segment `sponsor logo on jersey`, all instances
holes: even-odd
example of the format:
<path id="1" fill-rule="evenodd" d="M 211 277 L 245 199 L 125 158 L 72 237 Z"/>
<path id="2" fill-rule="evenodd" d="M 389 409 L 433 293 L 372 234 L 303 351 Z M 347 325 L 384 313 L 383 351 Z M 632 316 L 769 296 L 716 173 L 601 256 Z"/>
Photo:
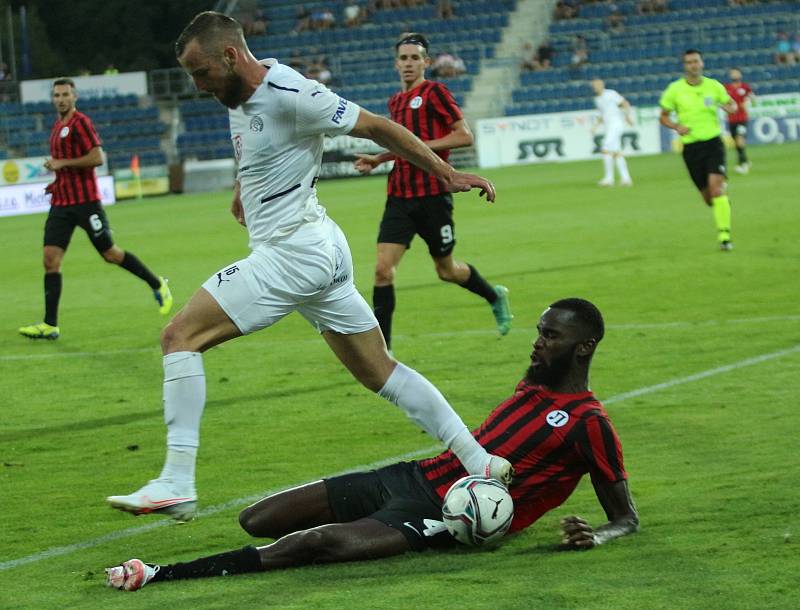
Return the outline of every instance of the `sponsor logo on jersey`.
<path id="1" fill-rule="evenodd" d="M 569 420 L 569 414 L 562 410 L 555 410 L 548 413 L 546 417 L 546 420 L 548 424 L 555 428 L 561 427 L 567 424 Z"/>
<path id="2" fill-rule="evenodd" d="M 421 96 L 416 96 L 410 101 L 409 106 L 412 109 L 417 109 L 421 107 L 423 102 L 423 100 Z"/>
<path id="3" fill-rule="evenodd" d="M 343 118 L 348 102 L 344 98 L 339 97 L 339 101 L 338 106 L 334 114 L 331 119 L 333 123 L 339 125 Z"/>
<path id="4" fill-rule="evenodd" d="M 68 136 L 70 132 L 70 128 L 67 126 L 63 126 L 65 127 L 62 127 L 58 135 L 62 138 L 64 138 Z"/>
<path id="5" fill-rule="evenodd" d="M 255 132 L 259 132 L 263 131 L 264 127 L 264 123 L 260 116 L 256 115 L 250 120 L 250 124 L 249 126 L 251 131 Z"/>

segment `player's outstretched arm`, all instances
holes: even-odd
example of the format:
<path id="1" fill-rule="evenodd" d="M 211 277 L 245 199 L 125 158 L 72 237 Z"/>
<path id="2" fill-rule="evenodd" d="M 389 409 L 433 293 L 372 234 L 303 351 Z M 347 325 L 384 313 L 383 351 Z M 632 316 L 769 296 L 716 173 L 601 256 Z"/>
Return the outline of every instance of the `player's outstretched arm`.
<path id="1" fill-rule="evenodd" d="M 597 497 L 604 509 L 609 520 L 605 525 L 594 528 L 585 520 L 577 516 L 571 516 L 561 520 L 562 536 L 562 543 L 564 548 L 577 550 L 587 550 L 608 542 L 616 538 L 634 533 L 639 530 L 639 521 L 637 512 L 630 494 L 626 480 L 611 483 L 599 477 L 592 476 L 592 481 Z"/>
<path id="2" fill-rule="evenodd" d="M 438 156 L 416 136 L 406 128 L 385 118 L 376 115 L 362 108 L 355 126 L 348 135 L 366 138 L 371 140 L 443 181 L 451 192 L 464 192 L 476 188 L 480 189 L 480 195 L 485 195 L 488 201 L 495 201 L 495 188 L 488 180 L 476 175 L 458 172 Z"/>

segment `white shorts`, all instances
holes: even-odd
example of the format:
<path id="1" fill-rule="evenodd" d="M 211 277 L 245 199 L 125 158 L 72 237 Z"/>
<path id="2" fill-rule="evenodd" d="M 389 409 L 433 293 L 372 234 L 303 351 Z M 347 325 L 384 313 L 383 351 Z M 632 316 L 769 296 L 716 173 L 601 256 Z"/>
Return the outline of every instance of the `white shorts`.
<path id="1" fill-rule="evenodd" d="M 293 311 L 297 311 L 321 332 L 328 330 L 344 334 L 353 334 L 367 331 L 379 326 L 370 306 L 355 288 L 351 253 L 344 234 L 332 219 L 325 217 L 318 221 L 304 225 L 281 241 L 257 246 L 249 256 L 226 267 L 210 277 L 203 285 L 244 335 L 272 325 Z"/>
<path id="2" fill-rule="evenodd" d="M 621 124 L 616 125 L 612 124 L 606 127 L 606 129 L 602 144 L 602 151 L 610 153 L 618 153 L 622 151 L 621 144 L 622 134 L 624 130 L 624 126 Z"/>

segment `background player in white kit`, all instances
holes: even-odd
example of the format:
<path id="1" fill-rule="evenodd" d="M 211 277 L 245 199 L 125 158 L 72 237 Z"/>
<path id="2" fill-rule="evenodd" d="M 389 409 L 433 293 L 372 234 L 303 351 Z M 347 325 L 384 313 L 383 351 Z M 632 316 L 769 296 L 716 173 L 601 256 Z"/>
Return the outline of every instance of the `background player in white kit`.
<path id="1" fill-rule="evenodd" d="M 620 177 L 620 184 L 624 186 L 632 186 L 632 182 L 622 150 L 621 140 L 625 122 L 632 127 L 634 123 L 630 115 L 630 103 L 615 90 L 605 88 L 604 80 L 594 78 L 591 82 L 591 86 L 595 94 L 594 102 L 600 113 L 599 122 L 605 124 L 605 133 L 601 148 L 604 167 L 604 177 L 598 184 L 602 186 L 614 186 L 614 168 L 615 164 Z"/>
<path id="2" fill-rule="evenodd" d="M 402 126 L 368 112 L 273 59 L 259 62 L 248 49 L 239 23 L 221 13 L 207 12 L 197 15 L 176 41 L 177 58 L 199 89 L 212 94 L 230 110 L 231 138 L 239 166 L 231 212 L 249 230 L 251 254 L 211 276 L 161 333 L 164 358 L 164 415 L 168 430 L 166 460 L 160 476 L 130 495 L 108 497 L 111 506 L 136 514 L 163 512 L 179 520 L 192 519 L 196 510 L 195 469 L 200 423 L 205 401 L 205 379 L 201 352 L 225 341 L 269 326 L 296 310 L 317 328 L 339 359 L 363 385 L 399 406 L 416 424 L 451 448 L 469 473 L 481 473 L 510 483 L 511 465 L 505 459 L 487 454 L 438 390 L 419 373 L 390 358 L 372 309 L 355 289 L 350 249 L 342 232 L 319 205 L 315 188 L 322 158 L 324 134 L 347 134 L 372 140 L 441 179 L 453 191 L 467 191 L 476 186 L 492 202 L 495 188 L 480 176 L 457 172 Z"/>

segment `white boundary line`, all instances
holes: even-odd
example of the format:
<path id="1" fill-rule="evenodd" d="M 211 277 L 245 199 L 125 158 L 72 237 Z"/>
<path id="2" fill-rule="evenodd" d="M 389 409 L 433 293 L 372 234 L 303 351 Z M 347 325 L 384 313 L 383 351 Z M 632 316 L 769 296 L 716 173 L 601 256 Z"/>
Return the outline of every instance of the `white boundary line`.
<path id="1" fill-rule="evenodd" d="M 792 347 L 745 359 L 731 364 L 713 368 L 692 375 L 676 378 L 657 384 L 644 387 L 612 396 L 602 401 L 606 405 L 622 402 L 632 398 L 654 393 L 659 391 L 761 363 L 800 352 L 800 344 Z M 64 546 L 55 547 L 16 559 L 0 562 L 0 572 L 24 565 L 68 554 L 77 551 L 95 547 L 110 541 L 129 537 L 174 524 L 169 518 L 144 525 L 110 533 L 99 537 Z M 201 511 L 199 516 L 209 516 L 233 508 L 249 504 L 267 495 L 281 491 L 290 487 L 270 489 L 263 493 L 236 498 L 224 503 L 209 507 Z M 365 465 L 357 466 L 342 472 L 324 476 L 328 477 L 358 470 L 372 469 L 422 455 L 429 454 L 441 448 L 437 445 Z"/>
<path id="2" fill-rule="evenodd" d="M 692 327 L 722 326 L 729 324 L 754 324 L 772 322 L 800 321 L 800 315 L 782 315 L 720 320 L 681 321 L 667 322 L 614 324 L 608 324 L 606 328 L 619 330 L 664 329 Z M 151 352 L 156 353 L 159 347 L 155 344 L 151 347 L 133 348 L 103 351 L 59 352 L 51 352 L 34 354 L 0 355 L 0 362 L 34 360 L 38 359 L 59 358 L 97 357 Z M 470 329 L 457 331 L 416 333 L 410 335 L 404 334 L 394 334 L 395 339 L 417 339 L 465 336 L 471 336 L 496 335 L 496 331 L 491 329 Z M 270 339 L 273 344 L 318 343 L 318 337 L 299 339 Z M 537 328 L 515 327 L 511 330 L 516 334 L 524 332 L 534 333 Z"/>

